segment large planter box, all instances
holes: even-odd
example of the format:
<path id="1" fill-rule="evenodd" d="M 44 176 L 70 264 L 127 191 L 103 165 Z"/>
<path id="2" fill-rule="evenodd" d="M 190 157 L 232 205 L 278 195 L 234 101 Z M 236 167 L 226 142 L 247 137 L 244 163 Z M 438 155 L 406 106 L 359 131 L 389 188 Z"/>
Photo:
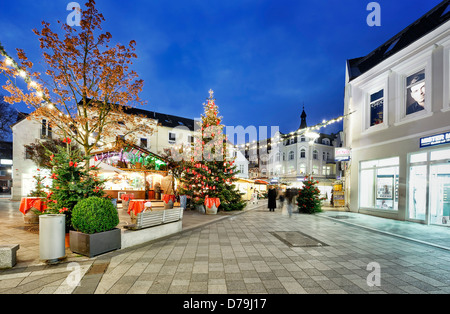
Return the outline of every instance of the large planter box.
<path id="1" fill-rule="evenodd" d="M 214 215 L 217 214 L 217 209 L 216 205 L 212 205 L 211 207 L 205 206 L 205 208 L 206 214 L 210 215 Z"/>
<path id="2" fill-rule="evenodd" d="M 81 232 L 70 230 L 70 249 L 72 252 L 91 257 L 95 256 L 111 251 L 121 248 L 121 230 L 117 228 L 111 230 L 103 232 L 91 234 L 86 234 Z"/>

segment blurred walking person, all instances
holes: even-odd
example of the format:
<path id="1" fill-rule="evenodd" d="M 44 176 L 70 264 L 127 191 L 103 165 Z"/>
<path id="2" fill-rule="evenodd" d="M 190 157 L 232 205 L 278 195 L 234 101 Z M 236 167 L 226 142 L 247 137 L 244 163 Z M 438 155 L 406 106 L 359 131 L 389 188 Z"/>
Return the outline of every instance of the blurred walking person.
<path id="1" fill-rule="evenodd" d="M 276 189 L 272 186 L 270 186 L 268 192 L 268 205 L 269 211 L 274 211 L 274 210 L 276 207 L 276 203 L 277 193 Z"/>
<path id="2" fill-rule="evenodd" d="M 294 207 L 296 200 L 296 190 L 290 188 L 286 190 L 286 196 L 287 208 L 289 216 L 290 218 L 292 215 L 293 207 Z"/>

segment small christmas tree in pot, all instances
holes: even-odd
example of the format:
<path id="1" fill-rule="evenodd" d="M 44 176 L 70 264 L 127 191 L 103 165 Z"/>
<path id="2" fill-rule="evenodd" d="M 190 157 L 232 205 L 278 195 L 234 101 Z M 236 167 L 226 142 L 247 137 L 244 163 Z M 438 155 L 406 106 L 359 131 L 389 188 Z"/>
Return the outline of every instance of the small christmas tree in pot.
<path id="1" fill-rule="evenodd" d="M 315 181 L 313 177 L 306 176 L 303 182 L 303 187 L 299 190 L 299 194 L 297 197 L 298 204 L 298 208 L 300 213 L 314 214 L 322 211 L 321 208 L 321 204 L 320 191 L 317 187 L 318 181 Z"/>

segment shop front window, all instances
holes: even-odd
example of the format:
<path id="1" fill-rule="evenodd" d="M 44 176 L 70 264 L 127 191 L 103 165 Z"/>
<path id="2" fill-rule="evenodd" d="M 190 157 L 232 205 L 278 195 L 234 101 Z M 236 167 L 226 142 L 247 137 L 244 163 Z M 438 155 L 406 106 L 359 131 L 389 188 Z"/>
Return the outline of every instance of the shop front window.
<path id="1" fill-rule="evenodd" d="M 360 181 L 360 207 L 389 210 L 398 210 L 398 184 L 399 162 L 398 156 L 393 158 L 361 162 Z"/>
<path id="2" fill-rule="evenodd" d="M 450 149 L 439 149 L 430 151 L 411 154 L 410 159 L 408 190 L 408 218 L 414 220 L 420 220 L 430 224 L 450 226 Z"/>
<path id="3" fill-rule="evenodd" d="M 446 225 L 450 225 L 450 164 L 438 164 L 430 166 L 430 223 L 433 224 Z"/>

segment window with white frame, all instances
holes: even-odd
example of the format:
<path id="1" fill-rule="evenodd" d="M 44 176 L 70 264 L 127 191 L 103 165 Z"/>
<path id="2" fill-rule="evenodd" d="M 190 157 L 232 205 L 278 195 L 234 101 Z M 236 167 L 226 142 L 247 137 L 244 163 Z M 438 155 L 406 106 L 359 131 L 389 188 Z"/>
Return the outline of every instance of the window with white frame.
<path id="1" fill-rule="evenodd" d="M 423 70 L 416 72 L 406 78 L 406 89 L 407 93 L 406 104 L 406 115 L 414 114 L 415 113 L 421 111 L 425 109 L 425 70 Z"/>
<path id="2" fill-rule="evenodd" d="M 294 160 L 295 154 L 294 156 L 294 151 L 290 151 L 289 154 L 289 160 Z"/>
<path id="3" fill-rule="evenodd" d="M 176 134 L 172 132 L 169 132 L 169 140 L 168 140 L 170 144 L 172 144 L 176 142 Z"/>
<path id="4" fill-rule="evenodd" d="M 329 166 L 323 166 L 322 169 L 322 175 L 331 175 L 331 167 Z"/>
<path id="5" fill-rule="evenodd" d="M 444 86 L 443 90 L 444 94 L 443 96 L 444 98 L 443 111 L 447 111 L 450 110 L 450 38 L 447 37 L 444 41 L 440 43 L 444 48 L 444 58 L 443 62 L 444 70 L 444 82 L 443 80 Z"/>
<path id="6" fill-rule="evenodd" d="M 364 100 L 363 111 L 364 119 L 362 122 L 362 131 L 366 131 L 373 132 L 385 128 L 387 125 L 387 116 L 388 112 L 387 108 L 388 104 L 387 102 L 388 96 L 388 81 L 390 72 L 387 71 L 362 84 L 360 87 L 364 92 Z"/>
<path id="7" fill-rule="evenodd" d="M 302 174 L 306 173 L 306 168 L 305 164 L 301 163 L 303 164 L 300 164 L 299 168 L 300 174 Z"/>
<path id="8" fill-rule="evenodd" d="M 313 152 L 313 159 L 317 160 L 318 158 L 318 152 L 319 151 L 315 150 Z"/>
<path id="9" fill-rule="evenodd" d="M 51 139 L 52 137 L 52 129 L 49 121 L 45 119 L 44 118 L 41 122 L 41 134 L 40 138 L 43 139 L 47 139 L 45 138 Z"/>
<path id="10" fill-rule="evenodd" d="M 384 89 L 382 89 L 377 92 L 373 93 L 369 96 L 369 125 L 370 127 L 383 123 L 384 107 Z"/>
<path id="11" fill-rule="evenodd" d="M 276 162 L 280 162 L 280 154 L 281 156 L 280 152 L 277 152 L 275 156 L 275 160 Z"/>
<path id="12" fill-rule="evenodd" d="M 300 153 L 300 158 L 306 158 L 306 152 L 305 148 L 301 148 Z"/>
<path id="13" fill-rule="evenodd" d="M 145 148 L 149 147 L 148 146 L 148 143 L 147 138 L 140 138 L 140 147 Z"/>
<path id="14" fill-rule="evenodd" d="M 317 165 L 314 165 L 312 168 L 312 174 L 318 174 L 319 169 Z"/>
<path id="15" fill-rule="evenodd" d="M 396 95 L 395 121 L 394 125 L 406 123 L 427 117 L 432 115 L 431 106 L 431 80 L 431 56 L 435 46 L 430 46 L 406 61 L 392 68 L 396 82 L 395 97 Z"/>

